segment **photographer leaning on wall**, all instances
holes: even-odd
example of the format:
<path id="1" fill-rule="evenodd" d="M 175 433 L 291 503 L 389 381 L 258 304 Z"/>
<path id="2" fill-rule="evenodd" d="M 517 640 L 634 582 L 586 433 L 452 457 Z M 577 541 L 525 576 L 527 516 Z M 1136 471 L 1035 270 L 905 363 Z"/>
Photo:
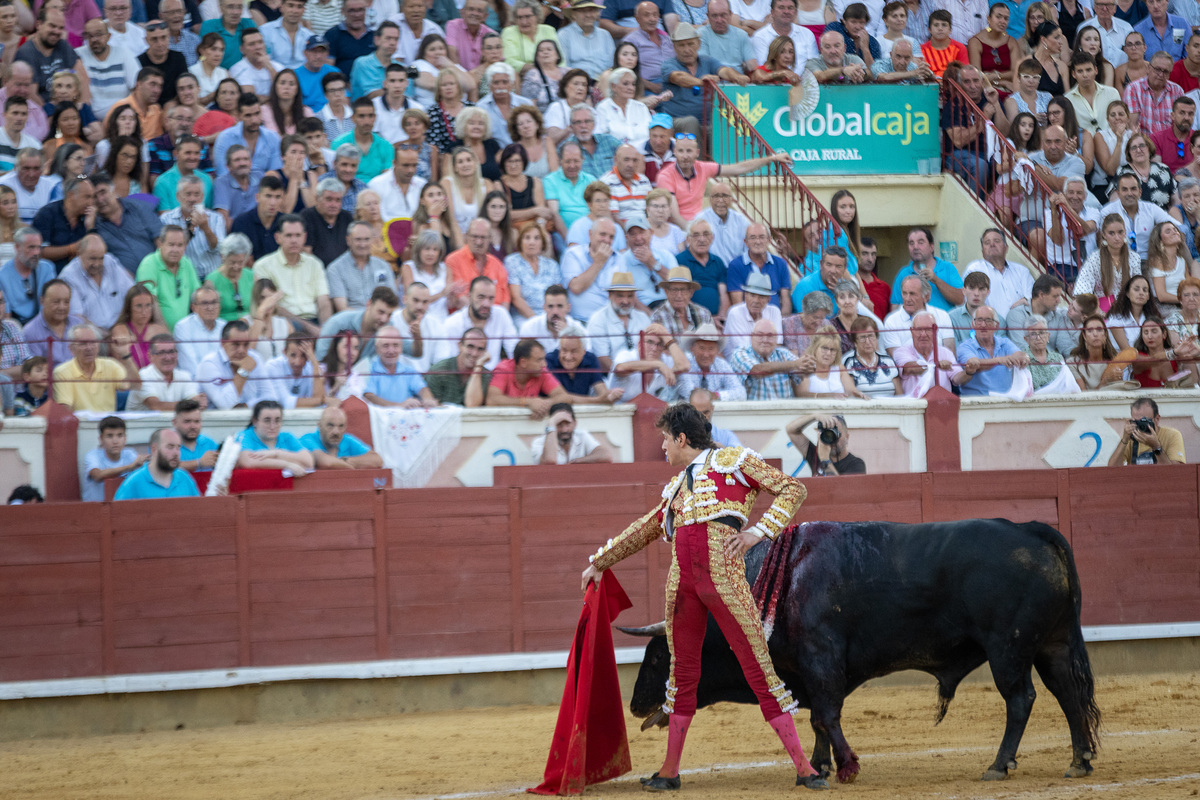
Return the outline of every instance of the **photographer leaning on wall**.
<path id="1" fill-rule="evenodd" d="M 866 465 L 862 459 L 850 453 L 846 420 L 840 415 L 810 415 L 800 417 L 787 424 L 785 431 L 793 445 L 809 465 L 814 476 L 866 474 Z M 804 429 L 815 421 L 818 427 L 818 442 L 814 445 L 803 433 Z"/>
<path id="2" fill-rule="evenodd" d="M 1146 397 L 1136 398 L 1131 407 L 1131 419 L 1125 423 L 1120 442 L 1108 462 L 1108 466 L 1186 463 L 1182 434 L 1176 429 L 1160 424 L 1159 410 L 1156 401 Z"/>

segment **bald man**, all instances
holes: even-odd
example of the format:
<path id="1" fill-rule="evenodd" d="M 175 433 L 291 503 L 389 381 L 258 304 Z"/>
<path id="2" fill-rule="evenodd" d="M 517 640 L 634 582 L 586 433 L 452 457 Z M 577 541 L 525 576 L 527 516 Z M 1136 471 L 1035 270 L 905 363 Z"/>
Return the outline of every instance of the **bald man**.
<path id="1" fill-rule="evenodd" d="M 802 365 L 798 356 L 786 348 L 777 345 L 779 327 L 771 320 L 761 319 L 751 328 L 751 345 L 738 348 L 734 353 L 730 362 L 734 371 L 742 381 L 749 400 L 767 400 L 790 399 L 798 396 Z"/>
<path id="2" fill-rule="evenodd" d="M 106 244 L 99 235 L 90 232 L 79 241 L 77 256 L 67 263 L 59 277 L 71 286 L 71 313 L 80 316 L 89 322 L 105 329 L 111 328 L 120 314 L 126 292 L 135 285 L 133 278 L 116 257 L 108 253 Z"/>
<path id="3" fill-rule="evenodd" d="M 378 469 L 384 466 L 381 456 L 372 450 L 362 441 L 347 431 L 347 418 L 345 412 L 336 407 L 325 409 L 321 415 L 316 431 L 303 435 L 300 439 L 301 445 L 312 452 L 317 469 Z"/>

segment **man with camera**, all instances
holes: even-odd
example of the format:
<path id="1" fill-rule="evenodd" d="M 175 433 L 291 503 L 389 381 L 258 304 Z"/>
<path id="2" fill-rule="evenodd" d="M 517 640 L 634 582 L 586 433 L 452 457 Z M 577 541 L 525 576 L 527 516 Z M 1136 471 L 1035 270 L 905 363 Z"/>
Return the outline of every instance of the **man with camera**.
<path id="1" fill-rule="evenodd" d="M 1131 419 L 1125 423 L 1120 442 L 1108 461 L 1109 466 L 1185 463 L 1184 441 L 1179 430 L 1160 424 L 1159 410 L 1156 402 L 1148 397 L 1139 397 L 1131 404 Z"/>
<path id="2" fill-rule="evenodd" d="M 793 445 L 809 465 L 814 477 L 856 474 L 866 474 L 866 466 L 863 460 L 849 452 L 848 431 L 845 419 L 840 415 L 809 415 L 799 417 L 787 424 L 785 431 Z M 814 422 L 818 425 L 818 443 L 814 446 L 803 433 L 803 429 Z"/>

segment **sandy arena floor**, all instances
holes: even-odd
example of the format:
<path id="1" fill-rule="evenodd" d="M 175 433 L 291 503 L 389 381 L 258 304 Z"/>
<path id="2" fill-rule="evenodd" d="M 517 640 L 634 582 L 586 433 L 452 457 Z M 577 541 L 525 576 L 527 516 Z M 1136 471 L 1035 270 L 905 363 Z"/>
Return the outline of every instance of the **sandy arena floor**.
<path id="1" fill-rule="evenodd" d="M 376 720 L 299 725 L 261 725 L 63 740 L 0 744 L 0 794 L 7 800 L 87 798 L 260 800 L 264 798 L 332 800 L 336 798 L 497 798 L 520 795 L 520 789 L 540 782 L 557 708 L 520 707 L 440 714 L 414 714 Z M 1020 768 L 1004 783 L 982 783 L 978 779 L 994 757 L 1003 729 L 1003 704 L 993 687 L 972 684 L 961 688 L 945 722 L 934 728 L 934 688 L 863 688 L 849 699 L 843 725 L 864 766 L 856 784 L 834 787 L 833 795 L 880 800 L 887 798 L 990 798 L 1018 800 L 1100 798 L 1191 798 L 1200 793 L 1200 677 L 1198 673 L 1101 680 L 1097 690 L 1106 730 L 1092 778 L 1072 781 L 1061 777 L 1071 757 L 1066 725 L 1052 697 L 1039 685 L 1039 698 L 1021 748 Z M 790 762 L 755 707 L 726 705 L 699 712 L 684 755 L 684 797 L 758 800 L 798 795 Z M 596 797 L 643 797 L 635 778 L 655 771 L 665 749 L 665 731 L 640 733 L 633 718 L 628 719 L 634 772 L 618 781 L 588 789 Z M 812 740 L 806 725 L 801 737 L 807 748 Z"/>

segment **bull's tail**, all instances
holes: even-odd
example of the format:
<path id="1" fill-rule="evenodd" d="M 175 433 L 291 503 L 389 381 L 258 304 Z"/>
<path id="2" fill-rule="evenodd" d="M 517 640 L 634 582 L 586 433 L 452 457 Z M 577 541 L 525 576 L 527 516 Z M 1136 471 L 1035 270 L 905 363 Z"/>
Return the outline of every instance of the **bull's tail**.
<path id="1" fill-rule="evenodd" d="M 1067 703 L 1074 707 L 1082 722 L 1086 749 L 1093 754 L 1098 750 L 1101 713 L 1095 699 L 1095 686 L 1089 658 L 1081 627 L 1081 612 L 1082 600 L 1081 587 L 1072 549 L 1063 535 L 1052 527 L 1037 523 L 1029 523 L 1024 527 L 1056 548 L 1066 568 L 1071 604 L 1071 615 L 1068 622 L 1067 639 L 1069 658 L 1069 681 Z"/>

